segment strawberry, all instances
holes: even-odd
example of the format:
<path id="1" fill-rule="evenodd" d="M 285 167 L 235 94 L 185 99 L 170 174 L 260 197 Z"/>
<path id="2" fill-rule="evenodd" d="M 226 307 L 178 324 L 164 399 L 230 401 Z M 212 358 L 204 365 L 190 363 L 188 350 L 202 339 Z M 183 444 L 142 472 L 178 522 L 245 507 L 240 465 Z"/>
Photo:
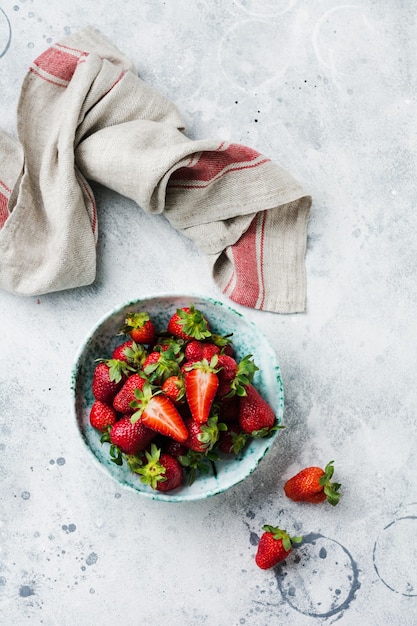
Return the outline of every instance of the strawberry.
<path id="1" fill-rule="evenodd" d="M 122 387 L 116 395 L 113 401 L 113 406 L 116 411 L 125 414 L 132 413 L 133 409 L 130 404 L 132 402 L 136 400 L 134 393 L 135 389 L 142 389 L 146 381 L 145 377 L 139 373 L 135 373 L 130 375 L 124 383 Z"/>
<path id="2" fill-rule="evenodd" d="M 92 388 L 93 394 L 95 399 L 106 403 L 111 404 L 115 395 L 120 389 L 123 384 L 126 377 L 132 369 L 126 362 L 114 359 L 100 361 L 95 368 L 93 375 Z"/>
<path id="3" fill-rule="evenodd" d="M 239 425 L 244 432 L 249 434 L 253 437 L 264 437 L 271 433 L 275 425 L 275 415 L 271 407 L 252 384 L 245 386 L 246 395 L 239 396 Z"/>
<path id="4" fill-rule="evenodd" d="M 326 466 L 324 470 L 319 467 L 313 466 L 305 468 L 286 482 L 284 486 L 284 490 L 287 497 L 295 501 L 299 501 L 311 503 L 319 503 L 326 500 L 334 506 L 338 504 L 340 495 L 339 490 L 342 484 L 330 482 L 334 472 L 334 461 L 330 461 Z"/>
<path id="5" fill-rule="evenodd" d="M 217 415 L 209 418 L 207 422 L 203 424 L 199 423 L 192 418 L 185 419 L 184 422 L 188 431 L 188 438 L 183 442 L 186 447 L 196 452 L 206 453 L 214 447 L 218 440 L 220 435 L 220 432 L 227 427 L 223 424 L 218 422 Z"/>
<path id="6" fill-rule="evenodd" d="M 112 355 L 113 359 L 124 361 L 136 368 L 141 367 L 146 357 L 146 352 L 144 348 L 141 344 L 138 344 L 132 340 L 127 340 L 115 348 Z"/>
<path id="7" fill-rule="evenodd" d="M 220 354 L 218 358 L 218 366 L 219 388 L 217 394 L 219 398 L 228 397 L 234 395 L 245 395 L 246 391 L 245 386 L 252 382 L 254 374 L 258 369 L 252 359 L 252 355 L 245 356 L 239 363 L 231 356 L 224 354 Z"/>
<path id="8" fill-rule="evenodd" d="M 161 451 L 155 444 L 151 444 L 151 450 L 145 452 L 145 463 L 135 469 L 135 472 L 139 474 L 143 483 L 149 485 L 154 489 L 163 492 L 171 491 L 181 485 L 183 478 L 183 471 L 181 466 L 177 459 L 170 455 Z"/>
<path id="9" fill-rule="evenodd" d="M 248 439 L 248 435 L 245 433 L 243 433 L 238 425 L 234 423 L 227 425 L 226 429 L 220 433 L 218 444 L 218 449 L 227 454 L 238 454 L 244 447 Z"/>
<path id="10" fill-rule="evenodd" d="M 185 387 L 183 378 L 177 375 L 172 375 L 165 380 L 161 387 L 162 392 L 175 404 L 182 402 L 184 398 L 185 394 Z"/>
<path id="11" fill-rule="evenodd" d="M 156 333 L 154 324 L 150 318 L 149 314 L 146 312 L 138 312 L 136 313 L 128 313 L 125 318 L 125 324 L 120 328 L 120 333 L 127 334 L 137 343 L 150 345 L 154 341 Z"/>
<path id="12" fill-rule="evenodd" d="M 261 537 L 258 546 L 255 561 L 259 568 L 266 570 L 273 567 L 284 560 L 289 555 L 293 548 L 293 543 L 300 543 L 303 537 L 290 537 L 287 532 L 279 528 L 268 525 L 263 525 L 264 532 Z"/>
<path id="13" fill-rule="evenodd" d="M 167 328 L 168 332 L 175 337 L 186 340 L 196 339 L 201 340 L 210 336 L 211 334 L 208 322 L 200 310 L 195 309 L 193 305 L 189 307 L 184 307 L 176 310 L 169 320 Z"/>
<path id="14" fill-rule="evenodd" d="M 174 350 L 171 347 L 161 352 L 157 351 L 150 352 L 143 364 L 143 371 L 152 383 L 157 383 L 161 385 L 168 378 L 173 375 L 177 375 L 180 370 L 179 364 Z"/>
<path id="15" fill-rule="evenodd" d="M 192 362 L 199 361 L 205 358 L 209 362 L 213 356 L 220 353 L 220 347 L 212 343 L 204 342 L 197 340 L 192 340 L 187 343 L 185 350 L 185 358 L 188 362 Z"/>
<path id="16" fill-rule="evenodd" d="M 163 435 L 168 436 L 176 441 L 183 442 L 188 438 L 188 432 L 181 416 L 170 399 L 159 392 L 153 393 L 153 387 L 146 382 L 142 390 L 135 389 L 136 400 L 131 406 L 136 410 L 131 417 L 133 423 L 140 419 L 148 427 Z"/>
<path id="17" fill-rule="evenodd" d="M 140 420 L 132 424 L 129 416 L 124 416 L 112 426 L 109 432 L 109 439 L 112 446 L 116 447 L 122 452 L 129 455 L 136 455 L 140 451 L 144 449 L 156 435 L 154 431 L 144 425 Z M 114 452 L 114 448 L 111 448 L 110 455 L 115 458 Z M 102 441 L 108 440 L 103 437 Z"/>
<path id="18" fill-rule="evenodd" d="M 218 375 L 217 377 L 215 366 L 217 362 L 217 355 L 215 355 L 209 364 L 206 359 L 191 364 L 187 366 L 185 376 L 185 387 L 187 400 L 193 419 L 201 424 L 207 422 L 210 412 L 219 384 Z"/>
<path id="19" fill-rule="evenodd" d="M 102 432 L 106 431 L 108 427 L 113 425 L 117 421 L 117 416 L 115 410 L 109 405 L 97 399 L 93 404 L 90 411 L 90 424 L 96 429 Z"/>

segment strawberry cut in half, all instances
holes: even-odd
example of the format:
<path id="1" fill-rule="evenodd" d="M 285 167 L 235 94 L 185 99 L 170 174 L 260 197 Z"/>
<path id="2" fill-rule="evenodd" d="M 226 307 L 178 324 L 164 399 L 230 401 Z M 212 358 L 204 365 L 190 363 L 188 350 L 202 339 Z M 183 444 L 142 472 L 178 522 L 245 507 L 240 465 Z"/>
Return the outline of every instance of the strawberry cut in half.
<path id="1" fill-rule="evenodd" d="M 194 420 L 201 424 L 207 422 L 209 418 L 211 408 L 219 386 L 219 380 L 215 368 L 218 358 L 215 354 L 209 364 L 206 359 L 191 364 L 185 367 L 185 388 L 187 400 L 191 414 Z"/>
<path id="2" fill-rule="evenodd" d="M 180 414 L 170 399 L 159 391 L 154 392 L 153 386 L 146 382 L 142 390 L 136 389 L 134 393 L 137 400 L 130 404 L 135 411 L 131 417 L 132 424 L 140 420 L 148 427 L 163 435 L 168 436 L 176 441 L 183 442 L 188 438 L 188 431 Z"/>

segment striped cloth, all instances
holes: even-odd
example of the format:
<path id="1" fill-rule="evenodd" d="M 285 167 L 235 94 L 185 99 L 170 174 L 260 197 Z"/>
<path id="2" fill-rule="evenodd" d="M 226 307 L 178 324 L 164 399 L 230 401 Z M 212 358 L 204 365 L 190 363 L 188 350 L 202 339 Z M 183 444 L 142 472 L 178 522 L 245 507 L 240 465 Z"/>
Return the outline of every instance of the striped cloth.
<path id="1" fill-rule="evenodd" d="M 23 82 L 18 109 L 18 142 L 0 129 L 0 288 L 22 295 L 34 295 L 92 284 L 96 270 L 97 208 L 89 181 L 95 181 L 135 201 L 141 209 L 151 214 L 164 214 L 173 227 L 194 241 L 207 258 L 216 284 L 226 296 L 244 306 L 281 313 L 305 311 L 306 295 L 305 262 L 306 232 L 311 200 L 288 172 L 251 148 L 218 140 L 190 140 L 184 133 L 183 123 L 175 106 L 138 77 L 130 60 L 94 29 L 88 28 L 49 48 L 34 61 Z"/>

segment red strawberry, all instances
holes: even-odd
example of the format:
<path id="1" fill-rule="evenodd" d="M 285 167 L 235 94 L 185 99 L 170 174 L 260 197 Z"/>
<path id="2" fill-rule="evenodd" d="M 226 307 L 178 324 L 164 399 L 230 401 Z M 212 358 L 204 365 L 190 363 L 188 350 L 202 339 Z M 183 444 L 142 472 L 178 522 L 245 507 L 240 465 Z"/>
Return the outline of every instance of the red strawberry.
<path id="1" fill-rule="evenodd" d="M 130 455 L 135 455 L 146 447 L 156 435 L 154 431 L 144 425 L 140 420 L 134 423 L 132 423 L 129 416 L 124 416 L 110 428 L 110 443 L 117 447 L 124 453 Z"/>
<path id="2" fill-rule="evenodd" d="M 125 323 L 121 328 L 119 332 L 130 335 L 133 340 L 137 343 L 145 344 L 149 344 L 153 343 L 156 334 L 154 325 L 147 312 L 139 312 L 135 313 L 128 313 L 125 318 Z"/>
<path id="3" fill-rule="evenodd" d="M 146 380 L 140 373 L 135 373 L 128 377 L 122 387 L 116 395 L 113 401 L 113 406 L 116 411 L 125 414 L 132 413 L 134 409 L 129 404 L 137 399 L 134 394 L 135 389 L 143 389 Z"/>
<path id="4" fill-rule="evenodd" d="M 177 459 L 170 455 L 162 452 L 155 444 L 151 444 L 151 450 L 145 452 L 145 464 L 134 469 L 141 477 L 141 481 L 145 484 L 149 485 L 154 489 L 163 492 L 171 491 L 181 485 L 183 478 L 183 471 L 181 466 Z"/>
<path id="5" fill-rule="evenodd" d="M 227 454 L 238 454 L 243 448 L 246 444 L 248 437 L 247 433 L 243 433 L 238 425 L 234 423 L 227 425 L 227 429 L 221 432 L 219 439 L 218 446 L 221 451 Z"/>
<path id="6" fill-rule="evenodd" d="M 220 354 L 218 358 L 218 366 L 219 388 L 217 394 L 220 399 L 226 396 L 231 396 L 237 394 L 238 396 L 245 395 L 246 391 L 246 386 L 252 382 L 254 374 L 258 369 L 252 359 L 252 355 L 248 355 L 241 359 L 239 363 L 231 356 L 224 354 Z"/>
<path id="7" fill-rule="evenodd" d="M 219 385 L 219 381 L 216 372 L 215 367 L 217 360 L 217 355 L 215 355 L 209 364 L 205 359 L 187 366 L 185 376 L 185 387 L 187 400 L 193 419 L 201 424 L 207 422 L 214 399 Z"/>
<path id="8" fill-rule="evenodd" d="M 121 387 L 129 372 L 132 368 L 125 362 L 114 359 L 103 361 L 101 361 L 95 368 L 93 376 L 92 387 L 94 398 L 108 404 L 112 403 L 114 397 Z"/>
<path id="9" fill-rule="evenodd" d="M 185 393 L 185 387 L 183 378 L 176 375 L 172 375 L 166 379 L 161 388 L 164 394 L 175 404 L 180 403 L 184 399 Z"/>
<path id="10" fill-rule="evenodd" d="M 115 410 L 109 405 L 97 399 L 93 404 L 90 411 L 90 416 L 89 416 L 91 425 L 96 429 L 102 432 L 104 432 L 117 421 L 117 416 Z"/>
<path id="11" fill-rule="evenodd" d="M 199 361 L 205 358 L 209 362 L 214 355 L 220 353 L 220 347 L 212 343 L 196 340 L 192 340 L 187 343 L 185 350 L 185 357 L 188 362 L 192 362 Z"/>
<path id="12" fill-rule="evenodd" d="M 112 355 L 112 358 L 127 362 L 130 365 L 137 367 L 141 367 L 146 357 L 146 352 L 144 348 L 141 344 L 138 344 L 132 340 L 128 340 L 115 348 Z"/>
<path id="13" fill-rule="evenodd" d="M 271 431 L 275 424 L 275 415 L 271 407 L 252 384 L 245 386 L 246 395 L 239 397 L 239 424 L 242 430 L 254 437 L 260 437 L 267 436 Z"/>
<path id="14" fill-rule="evenodd" d="M 313 466 L 305 468 L 286 482 L 284 486 L 285 493 L 291 500 L 312 503 L 319 503 L 326 500 L 334 506 L 338 504 L 340 495 L 339 490 L 341 486 L 339 483 L 332 483 L 331 481 L 334 471 L 333 461 L 329 461 L 324 470 L 319 467 Z"/>
<path id="15" fill-rule="evenodd" d="M 167 328 L 168 332 L 175 337 L 186 340 L 196 339 L 201 340 L 211 335 L 208 322 L 204 315 L 192 305 L 189 307 L 184 307 L 176 310 L 169 320 Z"/>
<path id="16" fill-rule="evenodd" d="M 289 555 L 293 548 L 292 543 L 301 543 L 302 537 L 290 537 L 287 532 L 278 528 L 267 525 L 263 525 L 264 532 L 261 537 L 258 546 L 255 561 L 259 568 L 266 570 L 273 567 L 284 560 Z"/>
<path id="17" fill-rule="evenodd" d="M 152 383 L 157 383 L 161 385 L 168 378 L 173 375 L 177 375 L 180 370 L 176 355 L 172 348 L 169 348 L 161 352 L 153 351 L 148 355 L 143 364 L 143 371 Z"/>
<path id="18" fill-rule="evenodd" d="M 199 423 L 192 418 L 186 419 L 184 421 L 188 431 L 188 438 L 183 442 L 186 447 L 196 452 L 206 453 L 213 448 L 219 439 L 220 433 L 222 430 L 226 428 L 223 424 L 218 423 L 217 415 L 209 418 L 207 422 L 203 424 Z"/>
<path id="19" fill-rule="evenodd" d="M 145 383 L 142 391 L 136 390 L 135 394 L 137 401 L 133 403 L 133 408 L 137 409 L 130 419 L 134 422 L 140 419 L 145 425 L 163 435 L 168 436 L 176 441 L 183 442 L 188 438 L 188 432 L 181 416 L 170 399 L 159 393 L 153 394 L 153 388 L 149 383 Z"/>

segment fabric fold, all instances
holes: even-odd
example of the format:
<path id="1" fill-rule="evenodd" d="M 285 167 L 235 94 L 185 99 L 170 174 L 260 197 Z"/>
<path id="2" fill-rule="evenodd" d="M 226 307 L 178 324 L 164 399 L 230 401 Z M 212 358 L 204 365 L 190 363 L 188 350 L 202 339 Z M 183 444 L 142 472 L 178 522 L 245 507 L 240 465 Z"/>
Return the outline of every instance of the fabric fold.
<path id="1" fill-rule="evenodd" d="M 206 256 L 217 286 L 227 297 L 245 306 L 281 313 L 304 312 L 306 301 L 305 252 L 311 198 L 288 172 L 265 156 L 248 147 L 215 139 L 190 140 L 185 134 L 182 120 L 174 104 L 138 77 L 131 61 L 94 29 L 88 28 L 52 46 L 33 62 L 23 83 L 18 109 L 18 143 L 0 130 L 0 287 L 17 294 L 36 295 L 90 284 L 94 281 L 96 268 L 97 209 L 89 181 L 97 182 L 131 199 L 145 212 L 165 216 L 173 227 L 194 241 Z"/>

